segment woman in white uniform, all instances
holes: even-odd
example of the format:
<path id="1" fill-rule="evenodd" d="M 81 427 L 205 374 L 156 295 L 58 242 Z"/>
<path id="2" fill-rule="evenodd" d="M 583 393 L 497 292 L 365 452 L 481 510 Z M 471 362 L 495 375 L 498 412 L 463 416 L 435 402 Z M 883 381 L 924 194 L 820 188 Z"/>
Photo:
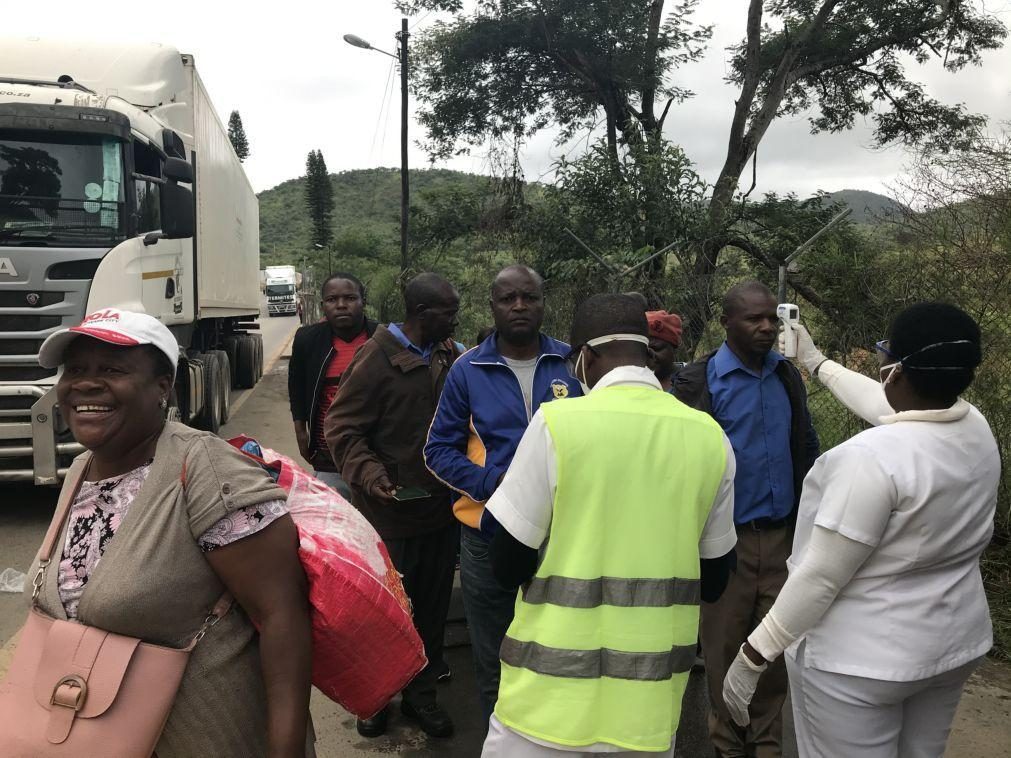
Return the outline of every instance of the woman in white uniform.
<path id="1" fill-rule="evenodd" d="M 876 346 L 881 355 L 880 383 L 825 359 L 802 329 L 797 358 L 848 407 L 874 426 L 820 456 L 804 482 L 788 579 L 775 604 L 743 646 L 724 680 L 724 698 L 737 724 L 748 724 L 748 706 L 765 665 L 786 651 L 799 751 L 802 758 L 935 758 L 942 756 L 963 685 L 993 643 L 991 623 L 978 562 L 991 537 L 1000 471 L 999 451 L 988 424 L 976 408 L 958 397 L 969 387 L 981 358 L 979 328 L 970 316 L 952 305 L 922 302 L 905 310 L 892 323 L 888 338 Z"/>

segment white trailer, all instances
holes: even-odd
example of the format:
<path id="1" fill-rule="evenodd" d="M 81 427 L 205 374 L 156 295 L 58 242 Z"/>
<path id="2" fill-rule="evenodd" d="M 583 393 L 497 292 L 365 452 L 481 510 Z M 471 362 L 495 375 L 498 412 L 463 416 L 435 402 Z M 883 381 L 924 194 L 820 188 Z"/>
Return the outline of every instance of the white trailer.
<path id="1" fill-rule="evenodd" d="M 256 332 L 260 298 L 257 199 L 196 70 L 193 56 L 159 44 L 120 45 L 34 39 L 0 39 L 0 481 L 26 480 L 41 484 L 57 484 L 73 456 L 81 450 L 58 415 L 54 387 L 57 375 L 38 366 L 37 351 L 46 336 L 59 328 L 79 323 L 85 314 L 108 306 L 154 314 L 174 332 L 181 351 L 172 416 L 214 432 L 227 417 L 231 387 L 252 387 L 262 372 L 262 341 Z"/>

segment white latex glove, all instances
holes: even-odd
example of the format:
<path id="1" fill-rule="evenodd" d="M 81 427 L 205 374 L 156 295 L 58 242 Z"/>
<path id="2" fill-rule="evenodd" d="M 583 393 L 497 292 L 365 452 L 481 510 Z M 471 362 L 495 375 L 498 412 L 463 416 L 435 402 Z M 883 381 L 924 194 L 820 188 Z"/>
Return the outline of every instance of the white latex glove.
<path id="1" fill-rule="evenodd" d="M 723 697 L 733 721 L 739 726 L 743 727 L 750 724 L 749 707 L 761 675 L 768 667 L 767 662 L 758 667 L 744 654 L 743 645 L 729 668 L 723 684 Z"/>
<path id="2" fill-rule="evenodd" d="M 818 366 L 828 358 L 815 346 L 815 345 L 807 329 L 803 325 L 799 324 L 794 327 L 797 339 L 797 359 L 813 376 Z"/>

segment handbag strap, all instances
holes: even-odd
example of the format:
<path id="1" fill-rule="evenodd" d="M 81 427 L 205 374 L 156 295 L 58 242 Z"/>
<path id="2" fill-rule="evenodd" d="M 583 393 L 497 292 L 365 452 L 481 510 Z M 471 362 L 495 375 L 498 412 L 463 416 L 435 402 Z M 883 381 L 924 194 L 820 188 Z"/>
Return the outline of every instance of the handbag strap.
<path id="1" fill-rule="evenodd" d="M 37 606 L 37 601 L 45 582 L 46 571 L 52 559 L 55 549 L 71 508 L 90 469 L 91 457 L 89 457 L 71 488 L 62 488 L 55 511 L 39 552 L 39 567 L 33 580 L 32 607 Z"/>

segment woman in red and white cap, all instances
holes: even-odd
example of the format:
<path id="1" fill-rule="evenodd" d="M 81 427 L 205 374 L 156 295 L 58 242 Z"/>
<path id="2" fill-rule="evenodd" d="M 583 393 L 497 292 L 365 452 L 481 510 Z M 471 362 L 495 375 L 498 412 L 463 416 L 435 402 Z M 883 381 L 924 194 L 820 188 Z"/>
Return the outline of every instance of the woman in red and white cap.
<path id="1" fill-rule="evenodd" d="M 297 553 L 298 535 L 285 506 L 285 495 L 260 468 L 215 435 L 165 420 L 180 346 L 166 326 L 149 315 L 108 308 L 88 316 L 81 325 L 53 333 L 40 347 L 40 364 L 61 369 L 57 390 L 61 414 L 86 451 L 72 463 L 63 489 L 76 490 L 52 569 L 46 573 L 37 602 L 47 614 L 161 645 L 183 648 L 201 626 L 216 601 L 227 591 L 237 601 L 194 649 L 156 751 L 159 758 L 211 755 L 221 758 L 313 755 L 308 713 L 311 649 L 306 582 Z"/>

